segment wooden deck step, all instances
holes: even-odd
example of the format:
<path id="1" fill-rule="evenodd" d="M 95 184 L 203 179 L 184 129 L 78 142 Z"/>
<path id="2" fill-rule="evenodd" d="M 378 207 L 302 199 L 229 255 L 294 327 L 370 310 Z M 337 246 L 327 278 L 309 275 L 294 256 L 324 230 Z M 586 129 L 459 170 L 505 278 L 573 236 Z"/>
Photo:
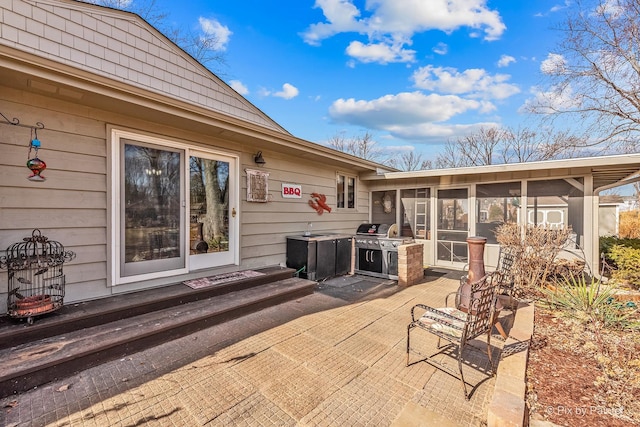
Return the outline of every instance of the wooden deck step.
<path id="1" fill-rule="evenodd" d="M 193 289 L 181 283 L 163 287 L 116 295 L 100 299 L 84 302 L 67 304 L 57 311 L 37 318 L 32 325 L 4 317 L 0 317 L 0 349 L 34 341 L 131 317 L 183 304 L 258 286 L 268 283 L 293 277 L 295 269 L 276 267 L 267 267 L 254 270 L 263 273 L 261 276 L 246 278 L 201 289 Z"/>
<path id="2" fill-rule="evenodd" d="M 114 320 L 100 324 L 44 337 L 0 350 L 0 360 L 5 361 L 0 366 L 0 397 L 24 391 L 88 368 L 194 332 L 231 319 L 240 317 L 264 308 L 313 293 L 316 282 L 298 278 L 290 277 L 284 279 L 183 303 Z"/>

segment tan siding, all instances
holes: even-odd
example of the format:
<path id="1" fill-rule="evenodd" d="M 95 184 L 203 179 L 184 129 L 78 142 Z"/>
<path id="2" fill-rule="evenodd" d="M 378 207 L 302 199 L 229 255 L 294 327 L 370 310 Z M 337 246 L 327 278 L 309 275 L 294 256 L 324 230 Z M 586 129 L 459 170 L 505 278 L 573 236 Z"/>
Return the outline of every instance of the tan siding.
<path id="1" fill-rule="evenodd" d="M 89 280 L 73 283 L 67 283 L 65 290 L 65 301 L 75 302 L 103 298 L 105 295 L 105 289 L 108 289 L 106 280 L 102 279 L 103 280 Z"/>
<path id="2" fill-rule="evenodd" d="M 76 283 L 82 283 L 97 280 L 102 280 L 106 278 L 106 262 L 95 262 L 91 263 L 70 263 L 63 268 L 66 275 L 67 283 L 71 284 Z"/>
<path id="3" fill-rule="evenodd" d="M 77 261 L 73 264 L 84 264 L 104 262 L 106 259 L 106 253 L 104 244 L 100 245 L 96 244 L 97 245 L 69 245 L 65 246 L 65 249 L 73 251 L 76 255 L 75 260 Z M 102 278 L 106 277 L 103 274 L 101 277 Z"/>
<path id="4" fill-rule="evenodd" d="M 246 261 L 255 258 L 261 265 L 262 261 L 257 259 L 270 253 L 274 255 L 285 253 L 286 241 L 283 239 L 279 239 L 280 241 L 271 245 L 252 246 L 246 247 L 243 251 L 243 261 L 248 262 Z M 279 263 L 285 260 L 279 257 Z M 266 248 L 263 246 L 267 246 Z"/>
<path id="5" fill-rule="evenodd" d="M 30 235 L 35 227 L 51 240 L 60 241 L 66 249 L 76 252 L 76 258 L 64 266 L 67 286 L 65 300 L 72 301 L 87 299 L 87 295 L 107 296 L 110 290 L 106 285 L 106 248 L 107 198 L 105 124 L 90 117 L 86 108 L 56 101 L 46 97 L 21 92 L 13 89 L 1 87 L 0 110 L 11 119 L 17 117 L 22 125 L 33 125 L 41 121 L 46 127 L 38 130 L 38 138 L 42 144 L 37 156 L 47 163 L 47 168 L 42 174 L 48 179 L 44 182 L 33 182 L 26 179 L 30 172 L 25 166 L 32 134 L 29 128 L 6 125 L 0 126 L 0 181 L 0 251 Z M 6 275 L 0 275 L 0 292 L 6 293 L 7 285 Z M 101 291 L 95 292 L 99 282 Z"/>
<path id="6" fill-rule="evenodd" d="M 1 208 L 34 209 L 34 202 L 46 200 L 46 205 L 47 209 L 54 208 L 62 209 L 71 207 L 90 206 L 96 209 L 106 210 L 107 206 L 105 195 L 104 193 L 92 191 L 78 191 L 36 188 L 27 190 L 14 187 L 0 187 L 0 204 Z M 28 190 L 28 197 L 23 197 Z"/>
<path id="7" fill-rule="evenodd" d="M 192 58 L 135 15 L 106 8 L 88 5 L 76 2 L 11 0 L 0 10 L 0 43 L 60 63 L 85 70 L 124 83 L 153 92 L 162 94 L 280 131 L 281 127 Z"/>
<path id="8" fill-rule="evenodd" d="M 268 165 L 260 169 L 248 163 L 241 166 L 241 200 L 246 200 L 246 180 L 245 169 L 258 169 L 269 173 L 269 191 L 272 201 L 268 203 L 255 203 L 243 201 L 241 204 L 242 214 L 241 243 L 242 247 L 242 263 L 257 264 L 267 259 L 277 259 L 281 262 L 286 262 L 286 235 L 299 235 L 305 231 L 308 223 L 313 223 L 312 229 L 314 233 L 328 232 L 353 234 L 359 224 L 368 220 L 368 196 L 365 185 L 358 185 L 358 209 L 336 209 L 336 169 L 292 157 L 267 153 L 263 153 Z M 332 213 L 326 212 L 320 215 L 308 205 L 312 192 L 325 194 Z M 302 199 L 284 199 L 281 193 L 282 183 L 302 185 Z"/>
<path id="9" fill-rule="evenodd" d="M 81 173 L 69 171 L 51 170 L 47 168 L 42 175 L 47 177 L 47 181 L 38 183 L 38 188 L 51 189 L 56 188 L 61 189 L 72 190 L 106 192 L 106 179 L 104 175 L 100 175 L 87 173 Z M 20 165 L 10 166 L 4 166 L 0 165 L 0 176 L 3 186 L 20 188 L 24 186 L 29 182 L 26 178 L 30 175 L 30 171 L 20 161 Z M 0 141 L 0 153 L 4 147 Z M 47 159 L 43 153 L 42 158 L 46 161 Z M 26 155 L 23 162 L 26 163 Z"/>
<path id="10" fill-rule="evenodd" d="M 25 224 L 34 224 L 34 227 L 43 229 L 71 228 L 88 227 L 100 227 L 106 225 L 106 211 L 103 209 L 78 209 L 70 206 L 68 209 L 51 209 L 45 206 L 37 206 L 24 209 L 8 209 L 2 208 L 3 215 L 2 216 L 3 228 L 7 228 L 18 227 Z M 31 193 L 27 191 L 24 196 L 29 198 Z"/>
<path id="11" fill-rule="evenodd" d="M 71 170 L 75 172 L 106 175 L 106 165 L 105 158 L 88 155 L 76 154 L 65 152 L 54 151 L 49 141 L 42 139 L 43 143 L 47 143 L 47 149 L 43 149 L 38 152 L 38 157 L 45 161 L 47 165 L 46 171 L 42 174 L 45 176 L 50 172 L 59 170 L 63 171 L 67 171 Z M 5 160 L 10 164 L 21 164 L 26 163 L 28 150 L 27 147 L 20 147 L 20 151 L 10 148 L 6 151 L 7 155 Z M 31 156 L 35 157 L 35 153 L 32 149 Z"/>
<path id="12" fill-rule="evenodd" d="M 357 209 L 335 209 L 336 199 L 335 188 L 336 168 L 284 154 L 264 152 L 267 163 L 262 169 L 269 173 L 270 203 L 246 203 L 246 169 L 259 169 L 252 161 L 257 149 L 185 129 L 172 128 L 165 123 L 154 123 L 7 88 L 0 87 L 0 111 L 29 125 L 41 120 L 47 128 L 37 131 L 43 146 L 38 155 L 47 163 L 46 182 L 35 183 L 26 179 L 30 172 L 25 166 L 30 138 L 29 129 L 0 124 L 0 251 L 30 234 L 33 228 L 38 228 L 51 239 L 59 241 L 68 249 L 77 253 L 77 258 L 64 267 L 67 278 L 67 301 L 71 302 L 106 296 L 115 293 L 178 282 L 195 273 L 112 287 L 108 281 L 108 218 L 110 201 L 107 197 L 108 174 L 107 133 L 108 126 L 157 136 L 164 135 L 169 140 L 201 146 L 214 143 L 222 151 L 240 156 L 238 174 L 240 227 L 239 232 L 240 268 L 250 268 L 284 263 L 286 259 L 286 235 L 301 234 L 312 222 L 314 232 L 353 233 L 359 224 L 367 220 L 368 184 L 358 182 Z M 333 211 L 319 216 L 308 204 L 312 192 L 324 193 Z M 302 184 L 303 195 L 302 199 L 284 199 L 281 194 L 281 183 Z M 7 284 L 6 274 L 0 274 L 0 294 L 6 294 Z M 232 265 L 209 272 L 233 269 Z"/>
<path id="13" fill-rule="evenodd" d="M 50 239 L 61 242 L 67 248 L 77 252 L 75 248 L 81 248 L 87 245 L 97 245 L 102 247 L 104 252 L 106 245 L 106 228 L 103 227 L 99 228 L 84 228 L 62 229 L 50 229 L 42 228 L 41 233 Z M 25 237 L 31 236 L 33 228 L 24 228 L 28 224 L 24 223 L 22 228 L 18 228 L 1 231 L 2 246 L 0 250 L 4 250 L 8 246 L 13 243 L 21 241 Z"/>

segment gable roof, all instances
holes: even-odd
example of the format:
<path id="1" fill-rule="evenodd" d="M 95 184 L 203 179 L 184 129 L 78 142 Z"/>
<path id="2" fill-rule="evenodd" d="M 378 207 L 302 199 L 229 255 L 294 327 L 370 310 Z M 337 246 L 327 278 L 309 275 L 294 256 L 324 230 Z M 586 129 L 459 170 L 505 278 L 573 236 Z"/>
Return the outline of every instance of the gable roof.
<path id="1" fill-rule="evenodd" d="M 71 0 L 12 0 L 0 10 L 0 44 L 72 67 L 80 69 L 117 81 L 261 126 L 283 134 L 290 135 L 285 129 L 235 91 L 205 67 L 136 14 Z"/>

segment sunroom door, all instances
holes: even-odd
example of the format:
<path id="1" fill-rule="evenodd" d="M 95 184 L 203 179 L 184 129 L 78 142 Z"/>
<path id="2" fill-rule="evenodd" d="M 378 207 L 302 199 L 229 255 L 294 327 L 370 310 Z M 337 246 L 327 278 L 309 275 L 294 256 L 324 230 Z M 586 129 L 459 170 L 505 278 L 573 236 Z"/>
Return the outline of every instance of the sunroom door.
<path id="1" fill-rule="evenodd" d="M 210 153 L 191 151 L 189 161 L 189 269 L 193 270 L 236 263 L 236 203 L 235 184 L 232 179 L 235 175 L 235 158 Z"/>
<path id="2" fill-rule="evenodd" d="M 443 266 L 464 266 L 468 261 L 468 256 L 466 239 L 469 233 L 468 189 L 464 188 L 459 189 L 440 189 L 437 193 L 437 264 Z"/>

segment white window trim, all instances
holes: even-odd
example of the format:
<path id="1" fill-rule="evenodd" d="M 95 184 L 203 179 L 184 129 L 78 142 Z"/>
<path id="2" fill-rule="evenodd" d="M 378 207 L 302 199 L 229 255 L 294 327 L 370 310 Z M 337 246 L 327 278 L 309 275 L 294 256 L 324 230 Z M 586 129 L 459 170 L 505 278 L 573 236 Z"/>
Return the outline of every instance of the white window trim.
<path id="1" fill-rule="evenodd" d="M 358 210 L 358 187 L 359 185 L 357 176 L 351 173 L 341 172 L 343 171 L 336 171 L 336 186 L 334 187 L 335 191 L 336 203 L 336 210 L 347 211 L 354 211 L 354 212 Z M 339 195 L 337 189 L 337 180 L 339 176 L 344 177 L 344 191 L 343 189 L 345 207 L 338 207 L 338 197 Z M 348 178 L 354 178 L 354 207 L 352 208 L 347 207 L 348 203 L 347 182 Z"/>
<path id="2" fill-rule="evenodd" d="M 107 155 L 107 167 L 111 174 L 108 184 L 107 194 L 110 205 L 107 211 L 109 228 L 108 232 L 109 240 L 107 244 L 108 262 L 110 266 L 108 270 L 108 285 L 113 286 L 183 275 L 190 272 L 189 254 L 185 252 L 185 267 L 177 269 L 148 273 L 132 276 L 121 277 L 120 254 L 121 247 L 120 234 L 121 220 L 118 207 L 120 203 L 121 192 L 120 181 L 121 165 L 119 160 L 121 147 L 120 140 L 124 138 L 145 143 L 149 143 L 176 149 L 181 149 L 185 151 L 185 158 L 187 162 L 192 152 L 200 152 L 217 154 L 233 158 L 236 164 L 236 175 L 238 170 L 239 156 L 222 150 L 213 150 L 169 139 L 149 135 L 142 132 L 129 131 L 111 127 Z M 234 235 L 229 237 L 236 239 L 237 244 L 233 256 L 233 264 L 237 265 L 239 261 L 239 227 L 235 227 Z M 239 177 L 234 175 L 234 186 L 229 190 L 234 192 L 236 204 L 239 204 Z M 188 212 L 189 196 L 181 202 Z M 184 187 L 185 195 L 188 184 L 185 179 Z M 239 205 L 235 208 L 239 217 Z"/>

